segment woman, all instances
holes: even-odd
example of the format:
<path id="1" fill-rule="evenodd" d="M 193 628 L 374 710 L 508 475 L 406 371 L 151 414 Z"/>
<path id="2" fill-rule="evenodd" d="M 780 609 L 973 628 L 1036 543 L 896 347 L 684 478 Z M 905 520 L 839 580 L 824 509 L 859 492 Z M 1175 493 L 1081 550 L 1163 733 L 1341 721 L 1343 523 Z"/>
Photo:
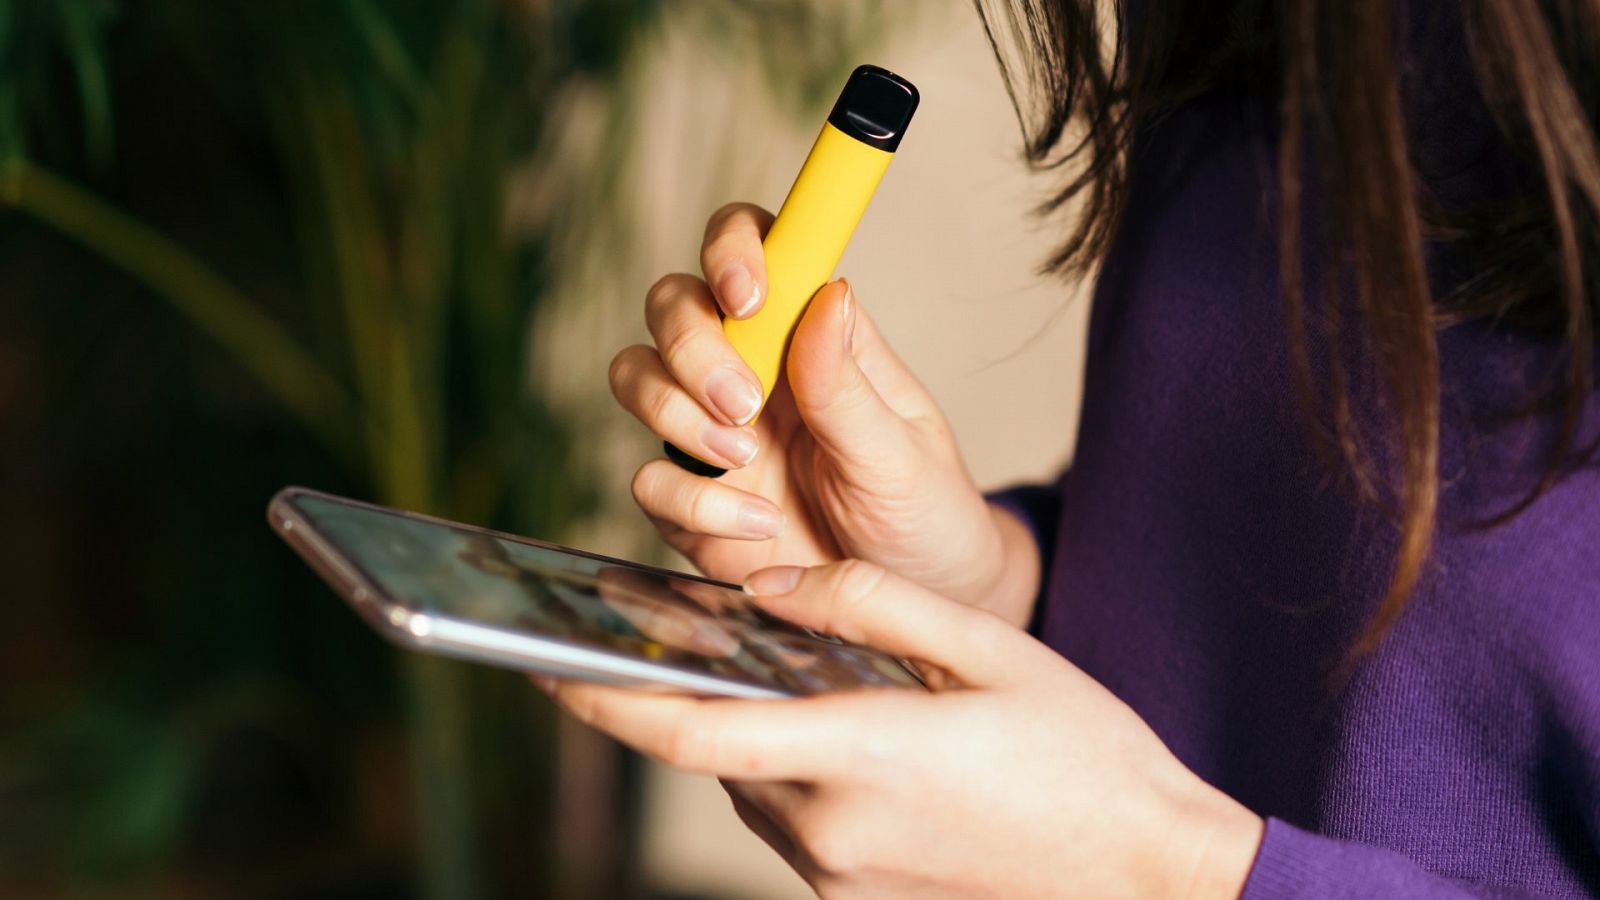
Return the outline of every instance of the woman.
<path id="1" fill-rule="evenodd" d="M 662 698 L 579 684 L 548 685 L 565 708 L 648 754 L 723 778 L 743 820 L 825 896 L 1434 897 L 1524 895 L 1600 896 L 1600 416 L 1593 365 L 1600 296 L 1600 7 L 1588 0 L 1244 0 L 1230 4 L 1130 3 L 1122 23 L 1096 22 L 1096 4 L 1034 1 L 984 13 L 1015 85 L 1033 163 L 1063 168 L 1078 223 L 1050 267 L 1072 273 L 1099 261 L 1079 448 L 1058 484 L 980 497 L 934 403 L 894 356 L 844 281 L 820 291 L 794 337 L 785 392 L 751 428 L 752 383 L 718 329 L 718 311 L 744 317 L 760 306 L 765 210 L 730 205 L 708 224 L 700 278 L 668 275 L 650 291 L 646 311 L 656 346 L 623 350 L 611 372 L 618 400 L 661 437 L 737 469 L 715 482 L 655 460 L 638 471 L 634 494 L 668 541 L 712 576 L 742 582 L 773 613 L 923 662 L 941 690 L 924 696 L 884 691 L 783 703 Z"/>

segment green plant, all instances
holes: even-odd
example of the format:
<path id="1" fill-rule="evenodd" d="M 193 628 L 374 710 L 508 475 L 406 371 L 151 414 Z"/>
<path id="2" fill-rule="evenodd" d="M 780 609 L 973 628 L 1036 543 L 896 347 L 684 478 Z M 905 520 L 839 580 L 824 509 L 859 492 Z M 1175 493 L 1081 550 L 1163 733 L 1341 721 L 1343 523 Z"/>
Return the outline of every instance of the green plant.
<path id="1" fill-rule="evenodd" d="M 639 97 L 624 76 L 664 17 L 686 20 L 719 47 L 752 47 L 782 102 L 813 113 L 853 59 L 854 37 L 876 30 L 872 5 L 819 14 L 804 2 L 621 0 L 570 2 L 343 0 L 189 0 L 138 6 L 107 0 L 0 0 L 0 200 L 121 270 L 211 341 L 353 485 L 383 502 L 529 533 L 556 534 L 591 507 L 593 478 L 566 427 L 529 380 L 528 329 L 564 264 L 554 248 L 622 232 L 629 206 L 617 187 L 629 161 Z M 488 894 L 483 831 L 501 795 L 528 795 L 528 763 L 496 745 L 517 685 L 513 678 L 408 656 L 401 663 L 419 834 L 421 893 L 442 898 Z M 125 769 L 106 776 L 94 799 L 96 832 L 79 834 L 89 882 L 157 868 L 173 854 L 194 761 L 215 729 L 196 726 L 193 707 L 160 719 L 183 670 L 152 660 L 147 694 L 97 689 L 85 706 L 59 714 L 11 749 L 40 760 L 61 744 L 138 747 Z M 506 228 L 509 176 L 549 166 L 560 111 L 580 87 L 600 117 L 581 178 L 539 183 L 549 215 L 513 233 Z M 166 177 L 225 198 L 199 205 L 199 224 L 138 189 Z M 205 127 L 171 134 L 123 109 L 169 102 L 200 117 Z M 549 724 L 524 703 L 512 732 L 537 745 Z M 794 40 L 762 42 L 780 29 Z M 261 722 L 296 716 L 261 712 Z"/>

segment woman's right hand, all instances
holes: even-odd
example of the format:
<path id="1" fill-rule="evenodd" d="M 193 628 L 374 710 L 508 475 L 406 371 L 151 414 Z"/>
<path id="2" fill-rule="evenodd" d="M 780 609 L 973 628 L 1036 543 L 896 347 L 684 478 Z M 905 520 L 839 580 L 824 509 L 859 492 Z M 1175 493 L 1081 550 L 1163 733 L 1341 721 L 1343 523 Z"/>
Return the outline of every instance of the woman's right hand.
<path id="1" fill-rule="evenodd" d="M 888 346 L 842 279 L 818 291 L 793 335 L 783 382 L 753 423 L 760 401 L 759 383 L 724 335 L 718 312 L 744 319 L 758 312 L 767 294 L 762 242 L 773 214 L 750 204 L 730 204 L 711 216 L 700 255 L 704 279 L 681 273 L 662 277 L 647 293 L 646 318 L 655 346 L 636 345 L 619 352 L 611 366 L 611 386 L 619 402 L 651 430 L 691 454 L 730 469 L 718 480 L 692 474 L 663 458 L 641 466 L 632 483 L 633 496 L 667 541 L 711 577 L 739 584 L 755 569 L 777 564 L 818 565 L 849 557 L 867 559 L 944 595 L 994 611 L 1019 625 L 1027 619 L 1038 584 L 1038 552 L 1020 522 L 988 505 L 967 472 L 947 422 L 930 396 Z"/>

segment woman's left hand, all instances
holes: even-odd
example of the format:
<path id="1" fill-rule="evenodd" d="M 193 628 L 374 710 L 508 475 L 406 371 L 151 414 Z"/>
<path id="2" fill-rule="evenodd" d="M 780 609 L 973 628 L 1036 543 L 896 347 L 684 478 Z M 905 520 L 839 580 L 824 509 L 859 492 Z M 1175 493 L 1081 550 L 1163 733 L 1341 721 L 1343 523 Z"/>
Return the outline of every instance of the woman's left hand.
<path id="1" fill-rule="evenodd" d="M 721 777 L 741 818 L 824 897 L 1238 897 L 1260 842 L 1262 819 L 1188 771 L 1128 706 L 1057 654 L 993 614 L 943 598 L 867 563 L 848 561 L 810 569 L 779 567 L 754 573 L 747 584 L 758 605 L 791 622 L 915 661 L 934 691 L 866 690 L 794 700 L 760 701 L 669 696 L 575 682 L 543 683 L 560 705 L 578 718 L 663 763 Z"/>

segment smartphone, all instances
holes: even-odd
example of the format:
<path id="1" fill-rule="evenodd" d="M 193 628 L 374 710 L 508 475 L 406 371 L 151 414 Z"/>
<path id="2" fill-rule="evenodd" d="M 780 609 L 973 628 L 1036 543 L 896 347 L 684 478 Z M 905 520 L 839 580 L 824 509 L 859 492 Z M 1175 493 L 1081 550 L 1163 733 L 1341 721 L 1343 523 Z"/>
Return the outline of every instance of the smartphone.
<path id="1" fill-rule="evenodd" d="M 402 647 L 470 661 L 562 677 L 649 689 L 746 698 L 795 697 L 865 687 L 924 688 L 910 663 L 789 624 L 757 609 L 738 586 L 296 487 L 287 487 L 271 500 L 267 512 L 272 528 L 378 632 Z"/>

